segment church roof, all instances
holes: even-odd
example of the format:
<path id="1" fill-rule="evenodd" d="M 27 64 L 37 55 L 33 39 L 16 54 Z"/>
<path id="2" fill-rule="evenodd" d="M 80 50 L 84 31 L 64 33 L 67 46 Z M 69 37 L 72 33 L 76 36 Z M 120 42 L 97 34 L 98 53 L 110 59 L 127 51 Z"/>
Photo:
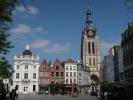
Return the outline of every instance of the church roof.
<path id="1" fill-rule="evenodd" d="M 26 49 L 22 52 L 22 55 L 26 56 L 24 55 L 30 55 L 31 57 L 32 53 L 30 50 L 30 49 L 29 45 L 26 45 Z"/>
<path id="2" fill-rule="evenodd" d="M 22 53 L 22 55 L 30 55 L 31 57 L 32 53 L 30 50 L 24 50 Z"/>

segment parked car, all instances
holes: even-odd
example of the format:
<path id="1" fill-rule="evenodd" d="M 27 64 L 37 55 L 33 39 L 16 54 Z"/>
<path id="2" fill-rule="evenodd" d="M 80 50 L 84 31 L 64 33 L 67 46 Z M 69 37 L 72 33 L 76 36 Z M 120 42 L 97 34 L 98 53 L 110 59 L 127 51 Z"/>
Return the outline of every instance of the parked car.
<path id="1" fill-rule="evenodd" d="M 90 95 L 91 93 L 91 96 L 97 96 L 97 92 L 93 91 L 91 91 Z"/>

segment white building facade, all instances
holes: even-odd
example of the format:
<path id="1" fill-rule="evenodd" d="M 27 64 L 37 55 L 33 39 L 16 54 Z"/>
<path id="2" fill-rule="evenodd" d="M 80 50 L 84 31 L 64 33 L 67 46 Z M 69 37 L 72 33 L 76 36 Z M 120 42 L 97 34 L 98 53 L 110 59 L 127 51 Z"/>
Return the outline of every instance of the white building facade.
<path id="1" fill-rule="evenodd" d="M 123 85 L 124 85 L 124 71 L 123 58 L 123 51 L 122 47 L 120 47 L 118 53 L 118 60 L 119 68 L 119 72 L 120 76 L 119 74 L 120 84 Z"/>
<path id="2" fill-rule="evenodd" d="M 114 63 L 113 59 L 114 55 L 114 49 L 112 47 L 109 51 L 109 56 L 108 60 L 110 61 L 108 61 L 107 74 L 108 74 L 107 81 L 113 83 L 114 83 Z"/>
<path id="3" fill-rule="evenodd" d="M 14 58 L 14 63 L 13 65 L 14 69 L 13 78 L 13 88 L 16 88 L 14 87 L 18 88 L 18 92 L 22 94 L 27 94 L 34 93 L 38 92 L 38 72 L 40 60 L 39 61 L 39 56 L 32 55 L 34 54 L 29 50 L 29 46 L 26 46 L 26 50 L 25 50 L 19 55 L 15 55 Z"/>
<path id="4" fill-rule="evenodd" d="M 79 87 L 88 87 L 88 86 L 90 82 L 89 83 L 90 79 L 89 74 L 90 74 L 88 70 L 87 69 L 87 65 L 86 67 L 82 65 L 79 63 L 78 64 L 78 75 L 77 73 L 78 77 L 78 83 Z"/>
<path id="5" fill-rule="evenodd" d="M 65 84 L 78 84 L 77 75 L 77 63 L 72 60 L 73 59 L 68 59 L 65 64 Z"/>

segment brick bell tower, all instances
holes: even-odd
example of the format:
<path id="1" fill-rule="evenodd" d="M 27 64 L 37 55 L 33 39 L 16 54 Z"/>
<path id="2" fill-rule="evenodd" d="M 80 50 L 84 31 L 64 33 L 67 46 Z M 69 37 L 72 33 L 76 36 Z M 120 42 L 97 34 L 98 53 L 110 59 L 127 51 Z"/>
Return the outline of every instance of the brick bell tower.
<path id="1" fill-rule="evenodd" d="M 99 42 L 99 38 L 95 28 L 93 25 L 93 23 L 90 9 L 88 9 L 86 13 L 86 24 L 85 28 L 82 32 L 81 45 L 81 60 L 82 64 L 88 67 L 90 74 L 90 78 L 89 83 L 90 85 L 94 84 L 98 84 L 99 82 L 99 78 L 100 74 L 99 76 L 100 64 L 100 53 Z"/>

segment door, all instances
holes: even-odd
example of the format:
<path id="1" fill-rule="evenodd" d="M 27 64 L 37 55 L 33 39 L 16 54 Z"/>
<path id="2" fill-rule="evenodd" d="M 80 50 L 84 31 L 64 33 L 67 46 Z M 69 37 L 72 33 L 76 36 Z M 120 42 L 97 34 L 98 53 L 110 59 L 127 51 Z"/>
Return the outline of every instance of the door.
<path id="1" fill-rule="evenodd" d="M 23 94 L 24 92 L 24 94 L 28 94 L 28 87 L 26 86 L 24 86 Z"/>

